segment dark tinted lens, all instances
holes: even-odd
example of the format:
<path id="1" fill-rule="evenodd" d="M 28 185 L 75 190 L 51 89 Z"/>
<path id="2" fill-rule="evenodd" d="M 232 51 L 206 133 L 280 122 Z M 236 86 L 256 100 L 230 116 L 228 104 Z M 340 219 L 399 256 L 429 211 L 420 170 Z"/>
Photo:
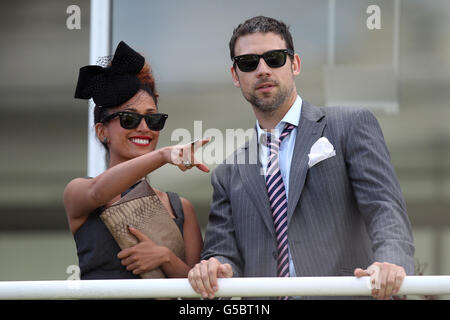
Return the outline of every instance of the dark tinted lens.
<path id="1" fill-rule="evenodd" d="M 139 124 L 142 118 L 142 116 L 138 114 L 134 113 L 122 113 L 119 115 L 120 119 L 120 123 L 123 128 L 128 129 L 132 129 L 136 128 Z"/>
<path id="2" fill-rule="evenodd" d="M 148 115 L 145 117 L 147 125 L 148 125 L 149 129 L 155 131 L 159 131 L 163 129 L 167 116 L 168 115 L 162 114 L 150 114 L 152 115 Z"/>
<path id="3" fill-rule="evenodd" d="M 263 57 L 266 63 L 269 67 L 275 68 L 280 67 L 284 65 L 286 61 L 286 52 L 280 51 L 270 51 L 263 54 Z"/>
<path id="4" fill-rule="evenodd" d="M 257 55 L 246 55 L 239 57 L 239 59 L 237 61 L 238 66 L 241 71 L 246 72 L 252 71 L 256 69 L 259 63 L 259 56 Z"/>

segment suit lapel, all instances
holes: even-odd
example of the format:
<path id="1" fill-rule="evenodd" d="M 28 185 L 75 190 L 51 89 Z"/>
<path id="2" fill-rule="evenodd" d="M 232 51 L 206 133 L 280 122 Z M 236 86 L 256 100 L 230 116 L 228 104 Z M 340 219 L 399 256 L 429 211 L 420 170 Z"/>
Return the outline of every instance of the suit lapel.
<path id="1" fill-rule="evenodd" d="M 247 143 L 245 147 L 238 152 L 237 156 L 243 156 L 240 152 L 245 152 L 246 160 L 245 164 L 237 164 L 242 181 L 244 187 L 246 191 L 261 217 L 270 233 L 275 237 L 275 233 L 271 211 L 264 176 L 261 172 L 261 166 L 258 155 L 259 150 L 258 145 L 258 140 L 256 136 L 256 130 L 251 140 Z M 249 156 L 252 161 L 248 162 Z"/>
<path id="2" fill-rule="evenodd" d="M 288 224 L 296 207 L 303 189 L 308 169 L 308 154 L 312 146 L 321 136 L 326 124 L 325 116 L 320 109 L 303 100 L 300 122 L 298 127 L 293 156 L 291 163 L 289 183 L 288 214 Z"/>

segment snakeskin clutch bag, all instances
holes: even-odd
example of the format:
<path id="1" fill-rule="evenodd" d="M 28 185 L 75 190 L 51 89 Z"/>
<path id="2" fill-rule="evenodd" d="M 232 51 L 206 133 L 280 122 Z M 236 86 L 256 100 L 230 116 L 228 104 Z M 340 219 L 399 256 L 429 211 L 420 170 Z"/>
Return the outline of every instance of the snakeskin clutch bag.
<path id="1" fill-rule="evenodd" d="M 100 217 L 122 250 L 136 245 L 138 241 L 134 235 L 129 232 L 128 225 L 132 226 L 140 231 L 159 245 L 164 245 L 177 255 L 180 259 L 184 261 L 184 242 L 180 230 L 170 215 L 146 180 L 145 179 L 118 201 L 111 206 L 107 208 L 101 213 Z M 164 278 L 166 277 L 160 268 L 158 268 L 141 274 L 141 278 Z"/>

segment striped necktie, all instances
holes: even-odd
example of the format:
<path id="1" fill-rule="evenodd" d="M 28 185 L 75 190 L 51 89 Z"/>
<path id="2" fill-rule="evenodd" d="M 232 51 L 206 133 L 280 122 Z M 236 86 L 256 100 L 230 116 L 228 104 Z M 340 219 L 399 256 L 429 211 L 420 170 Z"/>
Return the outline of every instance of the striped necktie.
<path id="1" fill-rule="evenodd" d="M 274 222 L 278 250 L 277 269 L 277 277 L 289 277 L 289 256 L 288 249 L 287 218 L 287 200 L 285 186 L 280 172 L 278 155 L 279 151 L 279 147 L 284 138 L 295 128 L 295 126 L 287 123 L 279 139 L 269 133 L 267 136 L 267 145 L 270 150 L 269 160 L 267 165 L 266 180 L 266 185 Z"/>

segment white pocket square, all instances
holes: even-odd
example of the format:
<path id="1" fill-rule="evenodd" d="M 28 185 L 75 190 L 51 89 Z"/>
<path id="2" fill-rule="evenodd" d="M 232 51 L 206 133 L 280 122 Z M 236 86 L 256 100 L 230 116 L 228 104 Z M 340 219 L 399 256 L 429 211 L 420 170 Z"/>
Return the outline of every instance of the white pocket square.
<path id="1" fill-rule="evenodd" d="M 308 155 L 309 159 L 308 165 L 309 167 L 310 168 L 320 162 L 336 155 L 336 153 L 333 146 L 326 137 L 320 137 L 312 146 L 310 152 Z"/>

